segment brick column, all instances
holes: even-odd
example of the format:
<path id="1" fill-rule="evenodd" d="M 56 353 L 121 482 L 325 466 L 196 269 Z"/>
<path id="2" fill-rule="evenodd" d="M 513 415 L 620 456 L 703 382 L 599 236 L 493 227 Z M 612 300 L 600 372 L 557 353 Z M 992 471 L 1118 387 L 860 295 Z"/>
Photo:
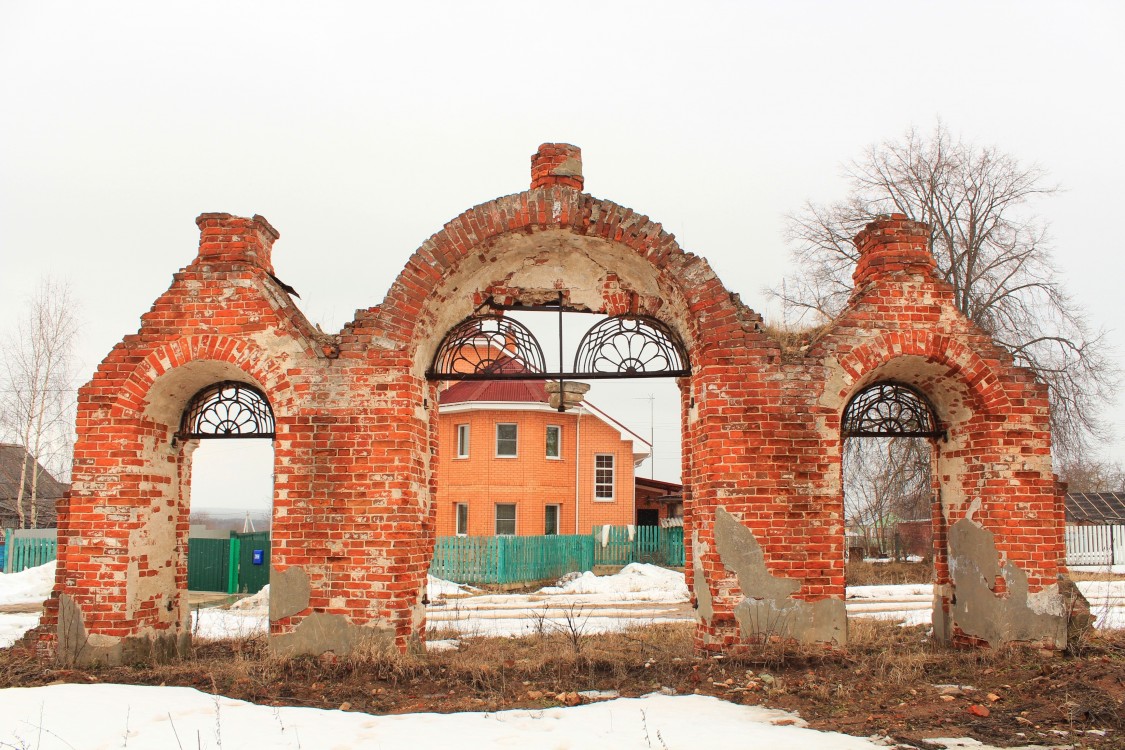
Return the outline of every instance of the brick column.
<path id="1" fill-rule="evenodd" d="M 531 158 L 532 189 L 556 185 L 582 190 L 584 185 L 580 148 L 569 144 L 558 144 L 546 143 L 541 145 L 536 153 Z"/>
<path id="2" fill-rule="evenodd" d="M 857 234 L 854 241 L 860 255 L 853 277 L 854 288 L 858 289 L 871 280 L 903 274 L 933 277 L 937 266 L 930 250 L 930 227 L 926 224 L 908 219 L 903 213 L 879 217 Z"/>
<path id="3" fill-rule="evenodd" d="M 239 217 L 226 213 L 203 213 L 195 220 L 201 232 L 197 263 L 220 262 L 240 262 L 253 264 L 273 274 L 271 254 L 273 244 L 280 235 L 263 216 L 255 215 L 251 218 Z"/>

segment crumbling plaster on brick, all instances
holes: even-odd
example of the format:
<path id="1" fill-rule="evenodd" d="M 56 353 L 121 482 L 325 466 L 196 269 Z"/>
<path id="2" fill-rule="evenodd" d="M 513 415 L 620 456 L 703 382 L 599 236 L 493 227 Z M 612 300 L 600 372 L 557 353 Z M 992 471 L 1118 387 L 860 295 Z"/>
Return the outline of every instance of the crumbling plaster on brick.
<path id="1" fill-rule="evenodd" d="M 801 589 L 801 581 L 775 576 L 769 572 L 764 553 L 754 533 L 720 505 L 716 509 L 714 528 L 716 550 L 724 566 L 735 574 L 743 598 L 734 608 L 734 615 L 745 638 L 757 640 L 779 637 L 805 643 L 846 643 L 847 617 L 843 599 L 827 598 L 812 603 L 792 597 Z"/>
<path id="2" fill-rule="evenodd" d="M 688 347 L 696 337 L 681 289 L 648 259 L 620 243 L 593 236 L 578 234 L 568 227 L 530 232 L 512 232 L 499 235 L 460 260 L 429 296 L 421 319 L 427 320 L 431 335 L 418 337 L 414 358 L 414 371 L 421 375 L 429 365 L 445 333 L 474 312 L 475 301 L 499 291 L 506 302 L 533 305 L 554 303 L 562 291 L 566 306 L 573 310 L 605 313 L 614 302 L 606 299 L 607 288 L 636 297 L 640 304 L 660 308 L 660 317 L 675 329 Z M 694 274 L 714 277 L 708 268 Z M 638 309 L 642 313 L 653 313 L 652 309 Z"/>
<path id="3" fill-rule="evenodd" d="M 1029 595 L 1027 574 L 1010 560 L 1001 566 L 993 533 L 969 519 L 960 519 L 949 530 L 949 560 L 952 582 L 952 624 L 965 635 L 985 641 L 994 648 L 1010 642 L 1032 642 L 1065 648 L 1067 635 L 1066 607 L 1056 584 Z M 995 593 L 997 578 L 1003 578 L 1006 591 L 1003 596 Z"/>
<path id="4" fill-rule="evenodd" d="M 59 612 L 57 629 L 58 657 L 63 664 L 100 665 L 115 666 L 123 664 L 164 662 L 190 654 L 191 635 L 187 628 L 159 630 L 149 627 L 140 628 L 133 636 L 119 637 L 87 632 L 81 608 L 72 597 L 64 593 L 59 596 Z"/>
<path id="5" fill-rule="evenodd" d="M 307 572 L 300 566 L 292 566 L 282 570 L 271 566 L 270 575 L 269 618 L 270 622 L 297 615 L 307 610 L 310 604 L 311 585 Z"/>
<path id="6" fill-rule="evenodd" d="M 269 643 L 271 652 L 279 656 L 319 655 L 329 653 L 339 656 L 346 656 L 358 651 L 370 649 L 375 650 L 393 647 L 396 632 L 393 627 L 377 624 L 355 625 L 342 615 L 317 612 L 303 618 L 292 632 L 271 635 Z"/>
<path id="7" fill-rule="evenodd" d="M 156 505 L 135 511 L 137 525 L 130 530 L 128 542 L 129 558 L 126 580 L 126 617 L 134 618 L 145 604 L 156 603 L 153 610 L 160 623 L 178 624 L 180 620 L 179 601 L 175 578 L 178 555 L 177 533 L 174 515 L 170 509 Z"/>
<path id="8" fill-rule="evenodd" d="M 696 617 L 709 627 L 714 616 L 713 601 L 710 588 L 702 562 L 702 559 L 710 554 L 710 549 L 708 544 L 700 539 L 699 531 L 695 530 L 692 534 L 692 543 L 693 557 L 691 589 L 696 603 Z"/>

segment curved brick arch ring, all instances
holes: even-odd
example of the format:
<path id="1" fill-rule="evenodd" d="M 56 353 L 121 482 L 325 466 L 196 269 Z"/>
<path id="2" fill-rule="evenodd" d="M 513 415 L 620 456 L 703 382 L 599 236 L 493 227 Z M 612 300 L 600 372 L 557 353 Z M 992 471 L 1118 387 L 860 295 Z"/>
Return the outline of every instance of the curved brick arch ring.
<path id="1" fill-rule="evenodd" d="M 464 261 L 482 253 L 505 236 L 531 235 L 541 231 L 560 230 L 582 237 L 600 239 L 622 247 L 649 263 L 654 273 L 679 295 L 688 330 L 679 330 L 689 348 L 701 339 L 701 320 L 706 319 L 709 326 L 725 320 L 732 320 L 740 313 L 736 298 L 724 287 L 705 259 L 684 251 L 673 236 L 648 217 L 613 202 L 592 197 L 573 188 L 552 186 L 499 198 L 471 208 L 446 224 L 443 229 L 425 241 L 409 260 L 378 309 L 387 337 L 410 349 L 426 345 L 427 340 L 441 337 L 446 331 L 436 330 L 430 310 L 435 290 L 441 289 L 450 275 L 456 272 Z M 606 315 L 633 312 L 625 295 L 620 299 L 607 302 Z"/>
<path id="2" fill-rule="evenodd" d="M 283 370 L 267 353 L 251 343 L 221 335 L 200 334 L 185 337 L 157 346 L 138 364 L 122 384 L 111 410 L 112 416 L 123 416 L 129 412 L 140 414 L 145 412 L 147 402 L 154 386 L 162 377 L 185 365 L 204 362 L 214 362 L 234 366 L 262 390 L 275 414 L 279 416 L 289 411 L 293 401 L 289 383 Z"/>
<path id="3" fill-rule="evenodd" d="M 993 366 L 963 343 L 946 335 L 937 335 L 923 331 L 913 332 L 889 332 L 881 334 L 870 341 L 852 349 L 837 359 L 847 377 L 846 383 L 833 394 L 840 412 L 867 377 L 898 358 L 913 356 L 947 367 L 950 376 L 966 387 L 981 415 L 1005 414 L 1012 408 L 1008 395 L 995 373 Z"/>

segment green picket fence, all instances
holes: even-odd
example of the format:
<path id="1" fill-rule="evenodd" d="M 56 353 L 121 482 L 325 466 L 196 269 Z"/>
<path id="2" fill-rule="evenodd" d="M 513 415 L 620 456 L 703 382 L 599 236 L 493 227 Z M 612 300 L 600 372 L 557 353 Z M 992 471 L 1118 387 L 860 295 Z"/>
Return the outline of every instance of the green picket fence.
<path id="1" fill-rule="evenodd" d="M 57 538 L 16 538 L 12 529 L 5 529 L 5 536 L 3 573 L 16 573 L 31 568 L 39 566 L 56 559 L 57 553 Z"/>
<path id="2" fill-rule="evenodd" d="M 548 535 L 542 536 L 442 537 L 437 539 L 430 571 L 431 575 L 459 583 L 482 584 L 506 584 L 539 581 L 557 578 L 568 572 L 590 570 L 594 563 L 594 546 L 592 537 L 584 535 Z"/>
<path id="3" fill-rule="evenodd" d="M 662 528 L 658 526 L 634 526 L 631 534 L 629 526 L 593 527 L 595 565 L 621 566 L 634 562 L 647 563 L 670 567 L 684 567 L 683 527 Z"/>

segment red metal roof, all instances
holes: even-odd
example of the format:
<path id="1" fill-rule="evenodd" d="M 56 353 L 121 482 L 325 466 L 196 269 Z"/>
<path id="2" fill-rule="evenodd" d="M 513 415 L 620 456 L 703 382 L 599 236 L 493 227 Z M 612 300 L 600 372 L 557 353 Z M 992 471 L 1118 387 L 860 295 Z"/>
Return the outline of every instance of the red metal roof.
<path id="1" fill-rule="evenodd" d="M 503 402 L 548 403 L 545 381 L 459 381 L 440 393 L 440 404 L 483 402 Z"/>

